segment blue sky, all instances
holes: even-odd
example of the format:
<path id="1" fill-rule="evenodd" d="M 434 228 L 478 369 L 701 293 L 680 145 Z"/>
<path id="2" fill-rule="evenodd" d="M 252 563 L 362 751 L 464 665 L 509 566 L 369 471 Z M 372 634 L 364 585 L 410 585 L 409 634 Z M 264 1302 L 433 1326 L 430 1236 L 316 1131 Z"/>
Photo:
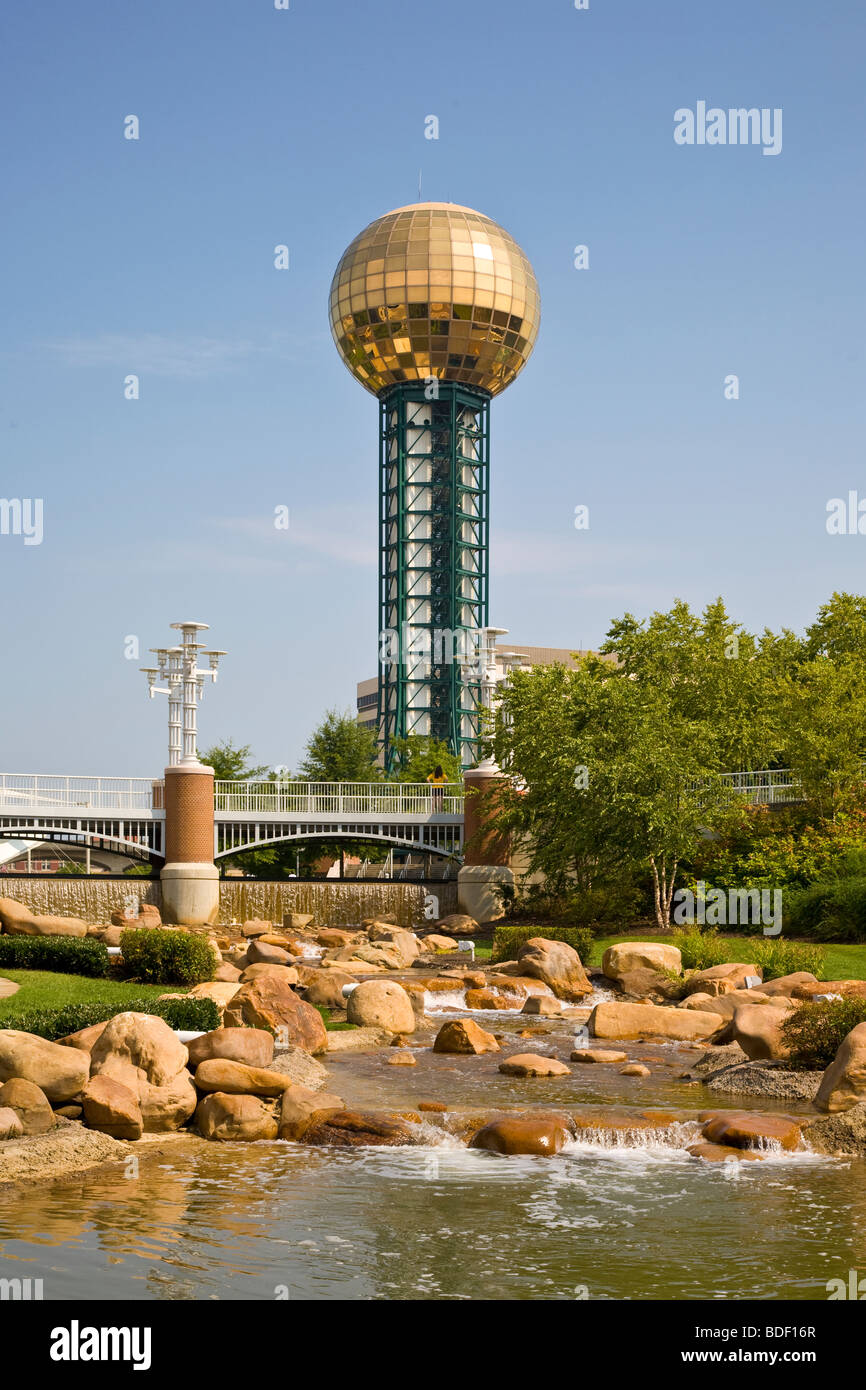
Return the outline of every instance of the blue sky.
<path id="1" fill-rule="evenodd" d="M 166 703 L 148 703 L 138 662 L 124 659 L 124 637 L 138 634 L 143 656 L 176 617 L 207 621 L 228 658 L 199 712 L 203 746 L 222 736 L 251 743 L 260 761 L 293 765 L 326 706 L 350 707 L 356 681 L 376 671 L 377 405 L 338 361 L 326 322 L 329 281 L 345 245 L 375 216 L 422 196 L 474 206 L 501 222 L 527 250 L 541 285 L 543 325 L 531 363 L 492 408 L 491 619 L 519 643 L 591 647 L 625 609 L 644 615 L 680 596 L 699 607 L 720 593 L 748 627 L 804 627 L 835 587 L 866 592 L 866 537 L 826 534 L 826 501 L 866 487 L 863 456 L 864 9 L 853 3 L 594 0 L 581 12 L 569 0 L 357 3 L 301 0 L 278 12 L 270 0 L 92 0 L 85 6 L 46 0 L 6 15 L 3 37 L 3 131 L 2 497 L 44 499 L 43 544 L 2 535 L 4 769 L 151 775 L 165 763 Z M 673 112 L 697 104 L 783 108 L 783 152 L 768 158 L 756 147 L 676 146 Z M 289 245 L 291 269 L 274 270 L 273 247 Z M 126 374 L 140 375 L 140 400 L 123 399 Z M 291 508 L 289 532 L 273 529 L 275 506 Z M 590 530 L 573 529 L 575 505 L 590 507 Z M 573 269 L 574 245 L 589 246 L 589 270 Z M 122 138 L 126 115 L 140 117 L 140 140 Z M 426 115 L 439 116 L 439 141 L 424 140 Z M 741 398 L 725 400 L 724 378 L 737 373 Z"/>

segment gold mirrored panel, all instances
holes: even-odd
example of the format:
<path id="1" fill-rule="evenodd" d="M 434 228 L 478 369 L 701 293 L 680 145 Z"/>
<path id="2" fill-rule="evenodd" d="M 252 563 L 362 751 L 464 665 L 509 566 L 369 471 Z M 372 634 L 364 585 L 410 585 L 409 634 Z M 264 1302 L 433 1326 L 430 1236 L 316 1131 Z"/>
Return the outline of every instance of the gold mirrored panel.
<path id="1" fill-rule="evenodd" d="M 335 272 L 330 295 L 330 323 L 336 346 L 352 374 L 375 395 L 395 384 L 434 377 L 481 388 L 495 395 L 511 383 L 528 359 L 539 331 L 540 303 L 537 282 L 528 259 L 513 238 L 495 222 L 474 210 L 453 204 L 420 203 L 391 211 L 365 228 L 347 248 Z"/>

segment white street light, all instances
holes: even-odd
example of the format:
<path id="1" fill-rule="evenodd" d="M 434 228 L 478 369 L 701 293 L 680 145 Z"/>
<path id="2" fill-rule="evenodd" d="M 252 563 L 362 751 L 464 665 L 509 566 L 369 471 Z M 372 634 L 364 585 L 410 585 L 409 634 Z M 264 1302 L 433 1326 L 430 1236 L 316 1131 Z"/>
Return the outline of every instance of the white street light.
<path id="1" fill-rule="evenodd" d="M 225 651 L 204 651 L 203 644 L 196 641 L 197 634 L 208 629 L 208 625 L 194 622 L 177 622 L 169 625 L 183 634 L 181 646 L 152 648 L 159 666 L 140 669 L 147 676 L 150 699 L 156 694 L 167 694 L 169 703 L 169 766 L 190 765 L 198 766 L 196 709 L 198 701 L 203 697 L 205 679 L 216 681 L 219 659 Z M 198 652 L 208 655 L 209 670 L 198 668 Z M 165 686 L 156 685 L 157 678 L 166 682 Z"/>

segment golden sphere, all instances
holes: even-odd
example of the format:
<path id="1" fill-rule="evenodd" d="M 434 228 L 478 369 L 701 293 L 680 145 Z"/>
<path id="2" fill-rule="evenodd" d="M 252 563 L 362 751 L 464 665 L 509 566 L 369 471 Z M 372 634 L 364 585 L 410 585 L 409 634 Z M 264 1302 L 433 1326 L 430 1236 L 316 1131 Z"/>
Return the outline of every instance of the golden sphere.
<path id="1" fill-rule="evenodd" d="M 514 239 L 493 220 L 471 209 L 449 203 L 419 203 L 393 210 L 371 223 L 350 243 L 336 270 L 330 291 L 330 323 L 336 346 L 351 373 L 375 395 L 396 384 L 430 378 L 463 383 L 496 395 L 511 383 L 527 361 L 537 337 L 540 314 L 539 290 L 530 262 Z"/>

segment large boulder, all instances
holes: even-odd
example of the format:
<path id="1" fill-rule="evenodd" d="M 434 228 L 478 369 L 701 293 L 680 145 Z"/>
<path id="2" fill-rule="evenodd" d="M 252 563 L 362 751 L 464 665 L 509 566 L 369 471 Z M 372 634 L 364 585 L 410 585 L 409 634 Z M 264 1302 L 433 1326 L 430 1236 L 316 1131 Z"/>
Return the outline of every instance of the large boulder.
<path id="1" fill-rule="evenodd" d="M 680 950 L 674 946 L 662 943 L 642 942 L 622 942 L 609 947 L 604 953 L 602 963 L 603 974 L 611 979 L 622 981 L 624 977 L 638 970 L 647 970 L 660 973 L 665 972 L 680 974 L 682 970 L 682 959 Z"/>
<path id="2" fill-rule="evenodd" d="M 109 1075 L 137 1091 L 140 1080 L 159 1087 L 171 1081 L 185 1068 L 188 1058 L 187 1050 L 163 1018 L 136 1012 L 124 1012 L 110 1019 L 91 1049 L 91 1075 Z"/>
<path id="3" fill-rule="evenodd" d="M 433 1043 L 433 1052 L 440 1053 L 479 1055 L 488 1052 L 497 1052 L 501 1049 L 495 1038 L 470 1019 L 458 1019 L 443 1023 Z"/>
<path id="4" fill-rule="evenodd" d="M 258 962 L 246 965 L 239 977 L 239 983 L 244 984 L 256 979 L 270 977 L 281 981 L 286 985 L 292 986 L 300 983 L 300 974 L 295 966 Z"/>
<path id="5" fill-rule="evenodd" d="M 197 1090 L 207 1092 L 223 1092 L 229 1094 L 251 1094 L 267 1097 L 279 1097 L 291 1083 L 285 1075 L 262 1068 L 254 1067 L 235 1061 L 214 1058 L 200 1062 L 196 1070 L 194 1080 Z"/>
<path id="6" fill-rule="evenodd" d="M 273 931 L 273 923 L 260 919 L 249 919 L 242 924 L 241 931 L 243 937 L 250 940 L 269 934 Z"/>
<path id="7" fill-rule="evenodd" d="M 237 967 L 227 960 L 221 960 L 220 964 L 216 968 L 214 974 L 214 981 L 219 982 L 231 983 L 239 981 L 241 977 L 241 972 Z"/>
<path id="8" fill-rule="evenodd" d="M 303 1143 L 315 1145 L 327 1145 L 343 1147 L 400 1146 L 419 1142 L 417 1135 L 411 1130 L 407 1121 L 401 1117 L 372 1111 L 339 1110 L 313 1116 L 312 1122 L 302 1135 Z"/>
<path id="9" fill-rule="evenodd" d="M 201 1062 L 216 1058 L 241 1063 L 252 1067 L 267 1068 L 274 1056 L 274 1035 L 267 1030 L 239 1027 L 223 1027 L 204 1034 L 191 1040 L 188 1045 L 188 1065 L 195 1070 Z"/>
<path id="10" fill-rule="evenodd" d="M 73 1047 L 67 1047 L 28 1033 L 10 1029 L 0 1029 L 0 1083 L 16 1077 L 32 1082 L 42 1090 L 51 1103 L 63 1103 L 78 1095 L 86 1084 L 90 1070 L 90 1058 L 85 1052 Z"/>
<path id="11" fill-rule="evenodd" d="M 522 1077 L 557 1077 L 571 1074 L 568 1066 L 557 1059 L 532 1053 L 514 1054 L 499 1064 L 499 1071 L 506 1075 Z"/>
<path id="12" fill-rule="evenodd" d="M 722 1112 L 708 1117 L 700 1117 L 704 1120 L 703 1135 L 709 1142 L 735 1148 L 755 1148 L 766 1147 L 769 1142 L 778 1142 L 784 1150 L 796 1150 L 800 1142 L 800 1125 L 790 1117 L 747 1112 Z"/>
<path id="13" fill-rule="evenodd" d="M 849 1032 L 841 1044 L 833 1061 L 823 1074 L 814 1102 L 816 1108 L 830 1115 L 848 1110 L 866 1099 L 866 1023 L 861 1023 Z"/>
<path id="14" fill-rule="evenodd" d="M 477 933 L 479 929 L 479 923 L 473 918 L 467 914 L 455 913 L 446 916 L 435 923 L 436 931 L 445 935 L 456 936 L 471 936 Z"/>
<path id="15" fill-rule="evenodd" d="M 21 1138 L 24 1134 L 23 1126 L 17 1113 L 9 1107 L 1 1107 L 0 1112 L 0 1141 Z"/>
<path id="16" fill-rule="evenodd" d="M 725 1024 L 717 1013 L 698 1010 L 685 1010 L 658 1005 L 611 1001 L 605 1001 L 595 1006 L 588 1021 L 589 1032 L 597 1038 L 624 1040 L 638 1040 L 644 1038 L 665 1038 L 680 1041 L 693 1041 L 709 1038 Z"/>
<path id="17" fill-rule="evenodd" d="M 562 1017 L 562 1006 L 559 1000 L 545 995 L 533 995 L 526 999 L 521 1011 L 525 1015 L 548 1017 Z"/>
<path id="18" fill-rule="evenodd" d="M 552 1117 L 508 1116 L 488 1123 L 472 1137 L 469 1147 L 507 1155 L 524 1155 L 553 1156 L 561 1150 L 570 1137 L 570 1131 L 565 1122 Z"/>
<path id="19" fill-rule="evenodd" d="M 690 976 L 685 989 L 686 996 L 698 992 L 716 996 L 739 990 L 746 989 L 748 981 L 759 982 L 747 986 L 751 989 L 759 989 L 763 974 L 762 968 L 753 964 L 725 963 L 695 972 Z"/>
<path id="20" fill-rule="evenodd" d="M 787 1011 L 763 1004 L 744 1004 L 734 1011 L 730 1024 L 731 1040 L 738 1043 L 751 1061 L 782 1059 L 789 1054 L 783 1041 L 780 1027 Z"/>
<path id="21" fill-rule="evenodd" d="M 342 1009 L 347 1006 L 342 991 L 345 985 L 357 983 L 356 977 L 338 969 L 305 969 L 301 975 L 305 999 L 309 1004 L 336 1009 Z"/>
<path id="22" fill-rule="evenodd" d="M 152 1085 L 144 1080 L 139 1080 L 138 1093 L 145 1132 L 172 1132 L 181 1129 L 194 1114 L 198 1100 L 198 1095 L 189 1072 L 184 1069 L 168 1082 L 160 1086 Z"/>
<path id="23" fill-rule="evenodd" d="M 59 1044 L 76 1048 L 87 1053 L 89 1056 L 96 1041 L 101 1035 L 107 1025 L 105 1021 L 84 1028 L 57 1040 Z"/>
<path id="24" fill-rule="evenodd" d="M 281 1111 L 279 1126 L 279 1139 L 297 1141 L 301 1139 L 314 1121 L 315 1117 L 320 1114 L 323 1118 L 335 1112 L 344 1110 L 343 1101 L 335 1095 L 324 1092 L 314 1092 L 303 1086 L 289 1083 L 282 1094 Z"/>
<path id="25" fill-rule="evenodd" d="M 82 1099 L 85 1123 L 88 1127 L 122 1140 L 138 1140 L 143 1132 L 143 1118 L 137 1095 L 130 1087 L 107 1075 L 98 1075 L 88 1081 L 83 1091 Z"/>
<path id="26" fill-rule="evenodd" d="M 29 1135 L 46 1133 L 55 1127 L 56 1122 L 53 1110 L 45 1094 L 40 1087 L 32 1082 L 19 1077 L 15 1077 L 0 1085 L 0 1108 L 10 1108 L 17 1114 L 22 1126 L 23 1134 Z"/>
<path id="27" fill-rule="evenodd" d="M 86 937 L 88 932 L 87 924 L 78 918 L 49 915 L 30 915 L 29 921 L 19 919 L 14 925 L 5 923 L 5 930 L 10 933 L 42 937 L 47 936 Z"/>
<path id="28" fill-rule="evenodd" d="M 11 898 L 5 897 L 0 897 L 0 924 L 7 933 L 14 934 L 37 934 L 33 929 L 35 921 L 33 913 L 23 904 Z"/>
<path id="29" fill-rule="evenodd" d="M 423 947 L 426 952 L 452 952 L 457 950 L 458 943 L 456 938 L 436 933 L 432 933 L 425 936 L 423 940 Z"/>
<path id="30" fill-rule="evenodd" d="M 214 1093 L 206 1096 L 199 1104 L 195 1113 L 195 1122 L 200 1134 L 206 1139 L 217 1141 L 250 1141 L 275 1139 L 279 1131 L 276 1119 L 264 1102 L 254 1095 Z"/>
<path id="31" fill-rule="evenodd" d="M 784 996 L 778 996 L 774 999 L 758 990 L 735 989 L 721 994 L 708 994 L 699 992 L 689 995 L 680 1002 L 678 1008 L 695 1009 L 716 1013 L 723 1019 L 730 1020 L 736 1010 L 746 1004 L 763 1005 L 773 1007 L 787 1007 L 788 1001 Z"/>
<path id="32" fill-rule="evenodd" d="M 266 1029 L 274 1033 L 279 1041 L 291 1045 L 298 1046 L 315 1055 L 326 1051 L 328 1039 L 322 1018 L 317 1009 L 301 1000 L 290 985 L 269 975 L 258 978 L 243 985 L 226 1009 L 223 1020 L 225 1027 L 249 1027 Z"/>
<path id="33" fill-rule="evenodd" d="M 277 945 L 267 944 L 259 940 L 250 940 L 246 953 L 248 965 L 262 964 L 279 965 L 290 965 L 292 958 L 288 951 Z"/>
<path id="34" fill-rule="evenodd" d="M 798 986 L 818 984 L 817 978 L 809 972 L 801 971 L 768 981 L 764 981 L 761 985 L 761 991 L 770 996 L 783 995 L 791 998 Z"/>
<path id="35" fill-rule="evenodd" d="M 843 979 L 802 984 L 792 988 L 791 997 L 795 1000 L 813 1001 L 827 995 L 839 995 L 844 998 L 853 997 L 866 998 L 866 979 Z"/>
<path id="36" fill-rule="evenodd" d="M 409 995 L 397 982 L 385 980 L 371 980 L 358 985 L 347 998 L 347 1017 L 349 1022 L 360 1026 L 379 1027 L 396 1034 L 408 1035 L 414 1032 L 416 1024 L 415 1015 Z"/>
<path id="37" fill-rule="evenodd" d="M 541 981 L 549 987 L 557 998 L 571 1002 L 577 1002 L 591 992 L 593 988 L 584 970 L 577 952 L 566 943 L 535 936 L 526 941 L 519 949 L 517 959 L 522 973 Z"/>

